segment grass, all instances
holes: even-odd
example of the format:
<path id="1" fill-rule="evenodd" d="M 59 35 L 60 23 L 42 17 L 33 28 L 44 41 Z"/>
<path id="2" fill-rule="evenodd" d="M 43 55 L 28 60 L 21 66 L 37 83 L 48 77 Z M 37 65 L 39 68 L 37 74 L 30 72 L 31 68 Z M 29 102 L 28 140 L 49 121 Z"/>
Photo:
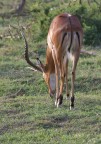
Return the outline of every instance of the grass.
<path id="1" fill-rule="evenodd" d="M 99 98 L 100 100 L 100 96 L 98 96 L 95 100 L 95 96 L 89 95 L 85 98 L 83 94 L 82 95 L 78 95 L 76 102 L 76 107 L 74 111 L 70 111 L 69 108 L 69 103 L 65 99 L 62 107 L 58 109 L 54 107 L 53 102 L 46 96 L 48 95 L 40 96 L 19 96 L 16 98 L 10 98 L 2 99 L 0 103 L 1 109 L 0 119 L 1 123 L 0 125 L 1 129 L 0 130 L 1 137 L 0 138 L 1 143 L 26 143 L 39 143 L 60 143 L 70 143 L 77 144 L 94 143 L 100 144 L 101 140 L 101 116 L 100 112 L 101 110 L 100 103 Z"/>
<path id="2" fill-rule="evenodd" d="M 95 56 L 87 56 L 81 55 L 78 65 L 77 71 L 77 75 L 75 85 L 75 96 L 76 94 L 75 110 L 71 111 L 69 109 L 69 100 L 66 100 L 65 93 L 64 94 L 64 99 L 62 107 L 57 109 L 54 105 L 54 98 L 53 100 L 49 97 L 46 86 L 41 75 L 41 74 L 31 72 L 25 68 L 27 66 L 26 62 L 22 59 L 23 47 L 19 47 L 19 43 L 16 42 L 16 46 L 14 45 L 10 47 L 7 41 L 6 43 L 8 47 L 4 48 L 1 47 L 0 55 L 1 59 L 0 80 L 0 144 L 6 144 L 10 143 L 14 144 L 18 143 L 25 144 L 51 144 L 53 143 L 58 144 L 62 144 L 66 143 L 71 144 L 101 144 L 101 100 L 100 96 L 101 92 L 101 64 L 100 66 L 101 59 L 101 55 L 99 54 L 100 50 L 95 50 L 98 54 Z M 69 75 L 70 73 L 71 66 L 69 69 Z M 70 83 L 70 77 L 69 79 L 69 85 Z"/>
<path id="3" fill-rule="evenodd" d="M 101 142 L 101 52 L 100 48 L 91 48 L 84 47 L 88 50 L 92 50 L 96 52 L 96 56 L 82 55 L 80 57 L 76 73 L 75 92 L 76 99 L 75 104 L 75 110 L 69 111 L 69 100 L 66 100 L 65 91 L 64 94 L 63 106 L 57 109 L 54 105 L 54 100 L 49 97 L 47 88 L 41 75 L 42 74 L 34 73 L 27 69 L 26 70 L 27 65 L 23 57 L 24 52 L 24 48 L 23 40 L 18 40 L 4 39 L 0 41 L 0 143 L 3 144 L 100 144 Z M 41 41 L 43 42 L 35 43 L 29 42 L 31 47 L 29 51 L 38 50 L 40 55 L 45 55 L 45 49 L 42 50 L 43 47 L 44 49 L 45 41 Z M 71 67 L 69 67 L 69 75 L 71 70 L 70 71 Z M 44 56 L 40 56 L 44 60 Z M 70 76 L 69 78 L 69 86 L 70 84 Z M 34 49 L 32 48 L 34 44 Z"/>

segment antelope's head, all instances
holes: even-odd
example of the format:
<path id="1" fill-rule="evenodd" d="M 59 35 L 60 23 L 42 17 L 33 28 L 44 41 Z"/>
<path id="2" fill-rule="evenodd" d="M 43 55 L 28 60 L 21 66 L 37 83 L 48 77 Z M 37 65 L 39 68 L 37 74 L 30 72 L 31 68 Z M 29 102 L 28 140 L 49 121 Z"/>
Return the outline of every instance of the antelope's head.
<path id="1" fill-rule="evenodd" d="M 25 42 L 25 59 L 27 62 L 31 67 L 27 67 L 29 68 L 33 71 L 37 71 L 42 73 L 44 79 L 47 86 L 48 86 L 48 90 L 51 97 L 52 96 L 55 94 L 56 80 L 55 75 L 55 71 L 51 72 L 50 68 L 51 70 L 51 68 L 53 66 L 54 68 L 54 64 L 52 60 L 49 60 L 53 63 L 52 64 L 52 66 L 51 65 L 51 63 L 49 66 L 48 64 L 44 65 L 39 58 L 36 58 L 38 65 L 35 64 L 31 62 L 30 58 L 29 60 L 28 49 L 28 44 L 25 36 L 23 32 L 21 33 L 23 38 Z M 52 59 L 52 55 L 50 55 L 49 59 Z"/>

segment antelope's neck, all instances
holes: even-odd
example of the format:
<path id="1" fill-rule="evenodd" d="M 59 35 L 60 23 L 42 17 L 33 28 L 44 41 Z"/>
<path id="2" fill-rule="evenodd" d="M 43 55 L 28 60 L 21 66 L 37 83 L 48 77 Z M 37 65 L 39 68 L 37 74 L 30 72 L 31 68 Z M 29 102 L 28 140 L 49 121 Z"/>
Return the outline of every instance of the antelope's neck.
<path id="1" fill-rule="evenodd" d="M 52 55 L 52 53 L 51 49 L 47 48 L 46 53 L 46 69 L 47 73 L 51 73 L 49 74 L 55 73 L 55 67 Z"/>

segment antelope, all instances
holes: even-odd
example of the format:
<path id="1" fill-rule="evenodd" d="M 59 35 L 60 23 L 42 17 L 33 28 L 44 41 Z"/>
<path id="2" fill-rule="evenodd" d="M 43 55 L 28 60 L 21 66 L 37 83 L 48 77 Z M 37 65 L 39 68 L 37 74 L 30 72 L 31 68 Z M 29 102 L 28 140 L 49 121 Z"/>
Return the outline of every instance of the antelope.
<path id="1" fill-rule="evenodd" d="M 24 34 L 23 33 L 23 37 L 25 41 L 25 59 L 29 65 L 30 65 L 32 70 L 41 72 L 43 75 L 43 77 L 48 87 L 49 93 L 51 97 L 54 96 L 55 91 L 56 93 L 55 105 L 58 107 L 62 104 L 63 100 L 63 91 L 64 81 L 66 81 L 66 93 L 67 97 L 69 97 L 68 82 L 68 63 L 70 59 L 72 62 L 71 82 L 71 86 L 70 105 L 70 109 L 74 108 L 74 99 L 75 101 L 74 92 L 74 87 L 75 75 L 76 69 L 80 54 L 81 46 L 82 46 L 83 32 L 82 27 L 78 18 L 77 17 L 77 16 L 66 13 L 64 13 L 55 17 L 52 22 L 50 26 L 47 38 L 46 60 L 46 62 L 44 65 L 39 58 L 36 58 L 38 62 L 38 65 L 35 64 L 31 62 L 30 58 L 29 60 L 28 49 L 28 44 Z"/>

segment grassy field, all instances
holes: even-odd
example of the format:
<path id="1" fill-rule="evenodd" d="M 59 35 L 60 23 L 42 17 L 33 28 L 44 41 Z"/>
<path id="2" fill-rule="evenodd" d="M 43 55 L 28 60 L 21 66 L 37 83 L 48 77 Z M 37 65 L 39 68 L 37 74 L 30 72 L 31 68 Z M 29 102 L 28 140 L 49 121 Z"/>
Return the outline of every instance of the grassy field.
<path id="1" fill-rule="evenodd" d="M 64 94 L 64 99 L 62 107 L 57 109 L 54 105 L 54 99 L 52 100 L 49 96 L 47 92 L 47 88 L 42 78 L 41 74 L 35 73 L 27 69 L 26 70 L 27 65 L 23 57 L 24 48 L 23 40 L 12 40 L 10 39 L 3 42 L 1 40 L 0 55 L 0 144 L 17 144 L 15 143 L 23 144 L 55 144 L 66 144 L 64 143 L 73 144 L 101 144 L 101 53 L 100 48 L 93 48 L 93 51 L 96 52 L 96 56 L 81 55 L 78 65 L 77 70 L 77 75 L 75 85 L 75 93 L 76 97 L 75 110 L 71 111 L 69 109 L 69 100 L 66 100 L 65 91 Z M 43 45 L 44 42 L 42 42 L 38 45 Z M 31 52 L 34 47 L 30 47 Z M 70 72 L 71 66 L 69 69 L 69 74 Z M 70 77 L 69 79 L 69 85 L 70 83 Z"/>
<path id="2" fill-rule="evenodd" d="M 90 55 L 81 55 L 79 61 L 76 74 L 75 91 L 75 95 L 76 99 L 75 104 L 75 109 L 71 111 L 69 109 L 69 100 L 66 99 L 65 90 L 64 94 L 63 106 L 57 109 L 54 105 L 54 99 L 51 99 L 48 94 L 47 88 L 41 75 L 42 74 L 34 73 L 26 68 L 28 66 L 24 59 L 24 43 L 22 39 L 0 39 L 0 144 L 101 144 L 101 51 L 100 47 L 84 47 L 85 49 L 96 52 L 96 56 Z M 31 52 L 38 50 L 41 55 L 40 57 L 44 62 L 46 40 L 35 43 L 30 39 L 28 39 L 30 47 Z M 0 32 L 2 33 L 6 28 L 8 21 L 5 21 L 5 24 L 2 24 L 0 18 Z M 71 70 L 71 64 L 69 67 L 69 75 Z M 31 53 L 31 58 L 33 57 L 33 53 Z M 70 84 L 70 76 L 69 78 L 69 86 Z"/>

